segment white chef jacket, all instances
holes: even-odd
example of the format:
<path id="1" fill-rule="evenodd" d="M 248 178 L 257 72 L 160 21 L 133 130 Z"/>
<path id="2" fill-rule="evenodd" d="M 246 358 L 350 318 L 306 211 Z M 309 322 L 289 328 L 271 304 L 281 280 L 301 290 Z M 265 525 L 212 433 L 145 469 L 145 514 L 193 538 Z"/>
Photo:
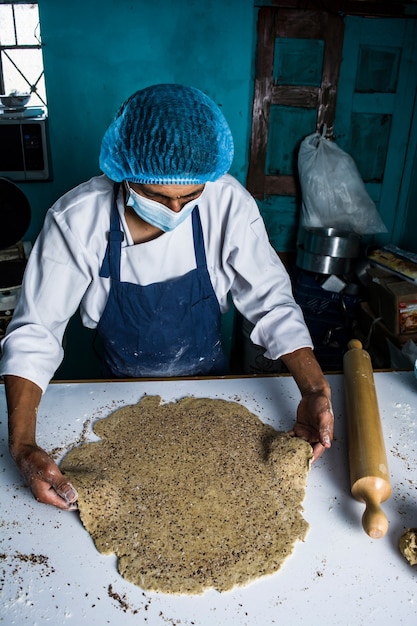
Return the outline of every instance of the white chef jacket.
<path id="1" fill-rule="evenodd" d="M 106 304 L 110 286 L 110 278 L 101 278 L 99 274 L 106 248 L 113 197 L 113 182 L 103 175 L 93 178 L 70 191 L 57 201 L 48 211 L 43 228 L 31 252 L 17 305 L 2 345 L 1 375 L 10 374 L 30 379 L 44 391 L 63 358 L 62 340 L 67 323 L 79 306 L 83 324 L 89 328 L 96 328 Z M 289 277 L 278 256 L 269 243 L 264 224 L 255 201 L 239 182 L 229 174 L 215 182 L 207 183 L 201 197 L 197 199 L 202 226 L 209 274 L 222 312 L 227 311 L 229 291 L 239 312 L 255 326 L 251 334 L 252 341 L 266 349 L 265 356 L 274 360 L 299 348 L 313 346 L 299 306 L 294 301 Z M 134 245 L 124 217 L 124 198 L 120 187 L 117 203 L 124 233 L 121 255 L 121 280 L 144 285 L 180 276 L 196 267 L 194 252 L 191 216 L 175 229 L 149 242 Z"/>

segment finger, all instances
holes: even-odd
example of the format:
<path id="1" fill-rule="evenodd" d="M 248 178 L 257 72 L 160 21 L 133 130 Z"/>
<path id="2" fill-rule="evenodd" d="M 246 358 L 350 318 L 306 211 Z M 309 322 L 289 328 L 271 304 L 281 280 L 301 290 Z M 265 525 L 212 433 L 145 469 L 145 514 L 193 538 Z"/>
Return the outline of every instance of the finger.
<path id="1" fill-rule="evenodd" d="M 31 488 L 37 500 L 44 503 L 53 505 L 66 510 L 73 510 L 77 508 L 75 504 L 77 500 L 78 495 L 74 487 L 63 475 L 55 463 L 48 463 L 46 467 L 35 476 L 31 481 Z"/>
<path id="2" fill-rule="evenodd" d="M 56 492 L 64 501 L 70 505 L 75 503 L 78 498 L 78 494 L 76 490 L 70 482 L 65 480 L 57 484 L 52 484 L 53 488 Z"/>
<path id="3" fill-rule="evenodd" d="M 60 509 L 67 510 L 76 510 L 77 507 L 75 502 L 69 502 L 62 498 L 51 485 L 43 480 L 37 478 L 32 481 L 31 488 L 33 494 L 37 501 L 46 504 L 52 505 Z"/>
<path id="4" fill-rule="evenodd" d="M 332 409 L 328 409 L 330 410 L 325 411 L 320 415 L 319 424 L 319 432 L 327 432 L 331 441 L 333 437 L 334 423 L 334 415 Z"/>
<path id="5" fill-rule="evenodd" d="M 326 449 L 321 443 L 317 443 L 312 446 L 313 450 L 313 454 L 312 463 L 316 462 L 322 455 Z"/>
<path id="6" fill-rule="evenodd" d="M 329 428 L 324 428 L 319 430 L 319 438 L 320 442 L 324 448 L 329 448 L 331 447 L 331 443 L 332 437 Z"/>
<path id="7" fill-rule="evenodd" d="M 73 486 L 62 473 L 57 465 L 53 462 L 49 462 L 42 470 L 38 472 L 37 478 L 44 481 L 55 491 L 57 495 L 63 499 L 68 504 L 73 504 L 78 498 L 77 492 Z"/>

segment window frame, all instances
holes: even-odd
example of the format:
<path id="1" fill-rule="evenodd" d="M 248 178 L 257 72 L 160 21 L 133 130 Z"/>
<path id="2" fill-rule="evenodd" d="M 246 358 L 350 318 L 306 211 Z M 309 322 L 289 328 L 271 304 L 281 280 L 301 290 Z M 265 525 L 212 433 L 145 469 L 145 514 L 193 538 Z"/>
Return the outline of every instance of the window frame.
<path id="1" fill-rule="evenodd" d="M 0 0 L 0 5 L 11 5 L 13 14 L 13 22 L 15 34 L 15 44 L 2 44 L 0 40 L 0 93 L 5 95 L 5 85 L 3 67 L 3 54 L 5 54 L 10 62 L 15 68 L 19 74 L 23 77 L 27 84 L 29 92 L 35 94 L 45 108 L 45 116 L 47 113 L 47 99 L 43 97 L 37 90 L 37 86 L 40 80 L 45 77 L 44 67 L 42 58 L 42 71 L 34 84 L 28 80 L 26 76 L 7 53 L 8 50 L 42 50 L 44 46 L 40 38 L 38 44 L 21 44 L 17 43 L 16 20 L 14 10 L 14 5 L 37 5 L 39 13 L 39 2 L 36 0 Z"/>

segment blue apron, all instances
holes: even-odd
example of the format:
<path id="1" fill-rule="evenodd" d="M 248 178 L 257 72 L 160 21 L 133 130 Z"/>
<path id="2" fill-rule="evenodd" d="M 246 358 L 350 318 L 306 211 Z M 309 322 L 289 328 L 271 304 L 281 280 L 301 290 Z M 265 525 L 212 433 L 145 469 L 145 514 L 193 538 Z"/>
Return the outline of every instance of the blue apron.
<path id="1" fill-rule="evenodd" d="M 192 221 L 194 248 L 197 268 L 180 277 L 144 286 L 120 281 L 121 244 L 125 235 L 122 230 L 116 201 L 119 185 L 115 184 L 111 223 L 106 251 L 100 273 L 100 277 L 110 277 L 111 283 L 107 302 L 97 328 L 102 343 L 103 355 L 103 375 L 107 377 L 125 378 L 190 376 L 199 375 L 221 375 L 227 373 L 227 362 L 221 346 L 220 334 L 221 312 L 207 269 L 203 235 L 198 207 L 193 210 Z"/>

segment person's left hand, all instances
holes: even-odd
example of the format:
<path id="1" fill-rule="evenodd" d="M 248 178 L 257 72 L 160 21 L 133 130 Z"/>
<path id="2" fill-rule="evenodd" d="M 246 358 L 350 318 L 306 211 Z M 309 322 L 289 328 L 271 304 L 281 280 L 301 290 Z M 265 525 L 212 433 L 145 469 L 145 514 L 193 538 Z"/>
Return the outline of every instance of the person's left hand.
<path id="1" fill-rule="evenodd" d="M 289 435 L 300 437 L 311 444 L 313 449 L 313 457 L 312 461 L 314 462 L 322 455 L 326 448 L 330 448 L 333 437 L 334 423 L 334 417 L 332 409 L 330 397 L 321 391 L 304 394 L 302 398 L 297 411 L 297 418 L 294 427 Z"/>

